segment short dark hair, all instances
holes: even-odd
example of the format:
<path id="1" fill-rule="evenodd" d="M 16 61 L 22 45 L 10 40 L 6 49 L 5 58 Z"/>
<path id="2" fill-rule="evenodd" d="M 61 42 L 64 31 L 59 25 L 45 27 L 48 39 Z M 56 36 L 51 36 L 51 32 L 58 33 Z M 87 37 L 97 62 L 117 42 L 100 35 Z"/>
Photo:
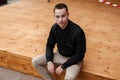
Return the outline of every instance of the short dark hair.
<path id="1" fill-rule="evenodd" d="M 54 13 L 55 11 L 55 9 L 61 9 L 65 8 L 68 13 L 68 8 L 66 4 L 62 3 L 57 3 L 59 4 L 56 4 L 53 10 Z"/>

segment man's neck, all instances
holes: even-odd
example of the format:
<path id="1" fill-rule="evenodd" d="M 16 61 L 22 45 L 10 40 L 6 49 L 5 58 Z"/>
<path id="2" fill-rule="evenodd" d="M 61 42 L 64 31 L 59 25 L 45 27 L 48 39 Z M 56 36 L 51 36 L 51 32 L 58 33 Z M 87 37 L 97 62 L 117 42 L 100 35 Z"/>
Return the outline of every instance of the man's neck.
<path id="1" fill-rule="evenodd" d="M 68 23 L 68 20 L 66 24 L 63 28 L 60 29 L 65 29 L 67 27 Z"/>

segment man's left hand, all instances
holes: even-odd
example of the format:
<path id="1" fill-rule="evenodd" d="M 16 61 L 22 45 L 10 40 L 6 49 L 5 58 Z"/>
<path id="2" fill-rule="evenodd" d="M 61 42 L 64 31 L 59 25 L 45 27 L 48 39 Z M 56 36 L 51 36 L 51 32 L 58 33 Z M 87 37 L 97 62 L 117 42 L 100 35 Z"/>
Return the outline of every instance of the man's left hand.
<path id="1" fill-rule="evenodd" d="M 56 72 L 59 76 L 63 71 L 63 69 L 60 65 L 58 68 L 57 66 Z"/>

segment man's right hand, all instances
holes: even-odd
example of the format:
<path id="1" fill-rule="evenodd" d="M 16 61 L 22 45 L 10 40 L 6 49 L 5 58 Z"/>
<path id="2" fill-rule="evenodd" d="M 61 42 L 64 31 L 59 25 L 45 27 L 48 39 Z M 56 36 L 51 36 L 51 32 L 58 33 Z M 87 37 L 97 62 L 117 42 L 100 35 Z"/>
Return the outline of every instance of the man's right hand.
<path id="1" fill-rule="evenodd" d="M 52 61 L 49 61 L 47 64 L 47 68 L 50 73 L 54 73 L 54 65 Z"/>

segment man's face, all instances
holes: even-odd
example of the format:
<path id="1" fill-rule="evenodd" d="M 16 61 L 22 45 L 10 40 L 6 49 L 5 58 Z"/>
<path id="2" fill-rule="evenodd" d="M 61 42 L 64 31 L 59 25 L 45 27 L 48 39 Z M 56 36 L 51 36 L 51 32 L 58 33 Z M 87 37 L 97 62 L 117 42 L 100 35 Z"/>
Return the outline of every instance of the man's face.
<path id="1" fill-rule="evenodd" d="M 54 15 L 56 20 L 56 23 L 62 28 L 60 29 L 64 29 L 66 26 L 68 22 L 69 13 L 67 12 L 65 8 L 61 9 L 55 9 Z"/>

